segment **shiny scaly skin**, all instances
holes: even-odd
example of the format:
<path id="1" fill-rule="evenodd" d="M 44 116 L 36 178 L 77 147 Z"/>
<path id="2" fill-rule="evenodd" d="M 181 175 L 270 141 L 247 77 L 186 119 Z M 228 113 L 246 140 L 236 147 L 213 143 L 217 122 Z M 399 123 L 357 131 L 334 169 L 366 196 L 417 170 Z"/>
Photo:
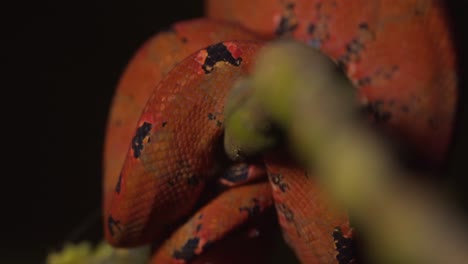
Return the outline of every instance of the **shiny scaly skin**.
<path id="1" fill-rule="evenodd" d="M 203 187 L 222 173 L 224 162 L 218 160 L 215 146 L 222 132 L 224 96 L 238 77 L 247 74 L 259 46 L 258 42 L 225 42 L 228 52 L 222 56 L 232 55 L 231 63 L 221 61 L 203 69 L 210 49 L 197 50 L 224 40 L 249 40 L 272 39 L 279 35 L 290 36 L 319 48 L 342 66 L 357 88 L 359 97 L 373 122 L 382 127 L 385 132 L 398 136 L 429 160 L 439 163 L 443 159 L 449 142 L 456 97 L 456 80 L 454 52 L 447 25 L 439 1 L 285 1 L 248 0 L 226 1 L 207 0 L 207 16 L 218 21 L 204 19 L 177 23 L 170 32 L 161 33 L 144 45 L 130 63 L 119 84 L 111 111 L 105 147 L 104 202 L 106 239 L 115 246 L 130 246 L 159 241 L 152 263 L 205 263 L 224 263 L 233 256 L 240 256 L 245 245 L 253 240 L 264 246 L 268 240 L 263 234 L 254 239 L 234 233 L 242 223 L 252 221 L 251 211 L 260 216 L 273 202 L 286 242 L 291 246 L 302 263 L 352 263 L 354 256 L 346 254 L 352 246 L 353 233 L 345 213 L 336 209 L 303 170 L 278 155 L 268 155 L 265 160 L 271 188 L 257 183 L 231 189 L 201 206 L 195 203 L 198 197 L 213 191 Z M 230 232 L 236 247 L 216 247 L 216 242 Z M 243 25 L 258 35 L 220 20 L 229 20 Z M 259 256 L 269 254 L 267 246 L 257 248 Z M 249 199 L 263 202 L 257 207 L 249 207 Z M 250 263 L 266 262 L 267 257 Z M 208 240 L 214 246 L 204 248 Z"/>
<path id="2" fill-rule="evenodd" d="M 115 93 L 109 115 L 104 150 L 104 182 L 103 186 L 104 212 L 108 207 L 131 141 L 134 135 L 137 122 L 145 105 L 154 89 L 163 76 L 172 69 L 174 65 L 192 53 L 206 46 L 228 39 L 261 40 L 258 36 L 237 25 L 220 21 L 204 19 L 193 20 L 176 23 L 167 32 L 161 32 L 144 43 L 127 66 L 121 78 Z"/>
<path id="3" fill-rule="evenodd" d="M 114 97 L 109 117 L 104 153 L 103 211 L 107 212 L 113 197 L 120 172 L 123 163 L 131 141 L 134 135 L 138 119 L 148 98 L 161 78 L 177 63 L 190 54 L 201 48 L 226 39 L 260 40 L 261 38 L 236 25 L 221 21 L 202 19 L 179 22 L 173 25 L 170 30 L 158 34 L 146 42 L 138 51 L 130 62 L 121 78 Z M 271 226 L 275 219 L 263 219 L 268 217 L 262 214 L 262 225 L 257 225 L 254 220 L 251 228 L 258 229 L 262 236 L 250 236 L 246 230 L 237 230 L 232 234 L 228 236 L 230 241 L 222 241 L 213 246 L 215 250 L 196 259 L 200 263 L 207 261 L 213 263 L 228 263 L 225 258 L 229 258 L 230 263 L 257 263 L 265 262 L 265 257 L 271 250 Z M 104 216 L 104 226 L 108 227 L 108 219 Z"/>
<path id="4" fill-rule="evenodd" d="M 283 231 L 283 237 L 295 252 L 301 263 L 353 263 L 357 253 L 355 246 L 353 230 L 350 225 L 348 217 L 343 210 L 339 210 L 337 206 L 331 203 L 329 198 L 310 177 L 306 172 L 291 162 L 283 155 L 276 153 L 265 156 L 265 161 L 271 186 L 279 223 Z"/>
<path id="5" fill-rule="evenodd" d="M 148 243 L 163 230 L 165 226 L 187 215 L 193 208 L 207 180 L 218 172 L 216 166 L 221 161 L 216 157 L 220 150 L 216 144 L 222 133 L 223 111 L 224 100 L 230 86 L 238 79 L 247 74 L 251 63 L 251 59 L 260 46 L 254 42 L 223 42 L 201 50 L 189 56 L 174 67 L 158 84 L 145 107 L 137 124 L 137 128 L 115 189 L 108 215 L 106 231 L 113 244 L 128 246 Z M 217 61 L 228 57 L 230 62 Z"/>
<path id="6" fill-rule="evenodd" d="M 183 260 L 188 259 L 195 254 L 201 254 L 207 244 L 216 242 L 222 238 L 229 232 L 245 222 L 250 218 L 255 217 L 255 214 L 261 215 L 264 210 L 271 206 L 273 202 L 270 186 L 267 182 L 264 182 L 231 189 L 223 193 L 197 212 L 163 244 L 152 259 L 152 263 L 169 263 L 174 262 L 174 258 L 179 259 L 182 264 Z M 193 245 L 193 249 L 187 250 L 189 245 Z"/>
<path id="7" fill-rule="evenodd" d="M 348 76 L 357 88 L 359 99 L 370 114 L 370 118 L 386 132 L 398 137 L 413 147 L 428 160 L 438 163 L 444 159 L 450 139 L 457 95 L 457 74 L 455 64 L 455 55 L 450 27 L 445 11 L 443 0 L 305 0 L 228 0 L 224 1 L 206 0 L 206 17 L 236 22 L 264 36 L 289 35 L 298 40 L 318 48 L 344 68 Z"/>

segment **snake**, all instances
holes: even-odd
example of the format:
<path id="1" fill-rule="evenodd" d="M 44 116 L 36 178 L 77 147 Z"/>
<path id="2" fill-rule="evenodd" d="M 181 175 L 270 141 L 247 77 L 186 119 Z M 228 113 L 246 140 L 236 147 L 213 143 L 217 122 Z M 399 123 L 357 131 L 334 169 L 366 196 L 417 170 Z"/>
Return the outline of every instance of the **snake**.
<path id="1" fill-rule="evenodd" d="M 357 99 L 370 123 L 409 152 L 436 166 L 442 164 L 449 148 L 457 100 L 457 61 L 449 17 L 443 0 L 205 0 L 205 16 L 175 23 L 168 29 L 157 33 L 139 48 L 124 70 L 117 86 L 109 113 L 103 155 L 103 227 L 106 241 L 116 247 L 133 247 L 148 244 L 153 245 L 153 256 L 149 263 L 267 263 L 273 247 L 271 233 L 276 229 L 301 263 L 359 263 L 356 241 L 357 233 L 345 209 L 338 207 L 313 179 L 313 172 L 307 172 L 283 152 L 268 154 L 256 160 L 237 162 L 227 160 L 222 148 L 224 117 L 223 112 L 226 96 L 238 80 L 250 74 L 259 50 L 270 41 L 281 38 L 294 39 L 320 51 L 334 61 L 356 88 Z"/>

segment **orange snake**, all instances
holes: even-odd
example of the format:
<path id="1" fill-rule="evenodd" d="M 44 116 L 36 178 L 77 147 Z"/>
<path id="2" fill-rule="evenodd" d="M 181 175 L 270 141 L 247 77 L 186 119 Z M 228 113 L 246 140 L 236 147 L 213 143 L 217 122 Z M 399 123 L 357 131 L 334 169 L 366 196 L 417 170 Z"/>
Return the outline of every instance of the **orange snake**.
<path id="1" fill-rule="evenodd" d="M 439 164 L 443 159 L 449 143 L 457 95 L 457 83 L 455 54 L 443 3 L 438 0 L 226 0 L 206 0 L 206 17 L 174 24 L 170 30 L 157 34 L 141 47 L 127 66 L 116 91 L 109 117 L 104 156 L 104 226 L 106 240 L 114 246 L 125 247 L 153 243 L 156 250 L 151 263 L 265 263 L 272 244 L 267 234 L 279 223 L 285 240 L 302 263 L 355 263 L 351 228 L 347 214 L 330 204 L 326 196 L 302 170 L 280 155 L 270 155 L 263 161 L 250 164 L 230 162 L 224 157 L 219 143 L 223 130 L 223 108 L 226 94 L 239 77 L 248 75 L 256 53 L 266 41 L 279 37 L 290 37 L 319 49 L 342 67 L 357 89 L 358 99 L 374 124 L 413 149 L 426 160 Z M 235 230 L 254 222 L 260 231 L 258 236 Z M 268 177 L 264 177 L 264 164 Z M 269 210 L 274 205 L 276 212 Z"/>

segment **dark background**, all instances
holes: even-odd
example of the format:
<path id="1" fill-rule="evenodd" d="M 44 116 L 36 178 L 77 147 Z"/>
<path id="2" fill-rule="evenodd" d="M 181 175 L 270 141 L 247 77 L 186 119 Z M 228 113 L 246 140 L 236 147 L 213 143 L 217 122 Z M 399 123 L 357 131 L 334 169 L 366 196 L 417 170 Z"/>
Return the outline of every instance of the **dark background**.
<path id="1" fill-rule="evenodd" d="M 5 154 L 13 159 L 6 164 L 13 167 L 2 175 L 5 198 L 0 212 L 2 220 L 0 235 L 1 246 L 0 263 L 42 263 L 48 250 L 57 249 L 66 240 L 99 239 L 102 234 L 98 217 L 101 204 L 101 166 L 104 131 L 110 101 L 120 75 L 132 55 L 144 41 L 157 32 L 180 20 L 202 16 L 202 0 L 168 1 L 125 1 L 97 0 L 93 1 L 40 1 L 28 3 L 19 3 L 6 9 L 0 8 L 1 12 L 9 16 L 2 19 L 3 36 L 1 43 L 6 45 L 2 52 L 2 61 L 8 70 L 4 75 L 2 88 L 13 94 L 2 98 L 4 103 L 12 104 L 5 109 L 8 121 L 3 120 L 11 135 L 4 138 Z"/>
<path id="2" fill-rule="evenodd" d="M 65 240 L 99 239 L 101 235 L 99 218 L 101 181 L 101 159 L 105 124 L 111 97 L 119 77 L 128 61 L 139 46 L 152 35 L 176 21 L 202 16 L 202 1 L 121 1 L 102 0 L 86 2 L 82 0 L 72 4 L 65 1 L 55 1 L 32 3 L 20 3 L 2 10 L 2 60 L 6 70 L 2 71 L 3 126 L 8 135 L 3 137 L 4 163 L 0 183 L 2 199 L 0 234 L 1 247 L 0 263 L 41 263 L 49 250 L 57 249 Z M 463 163 L 462 150 L 468 145 L 466 139 L 467 129 L 459 124 L 468 122 L 465 106 L 459 120 L 464 120 L 457 125 L 455 142 L 450 161 L 447 165 L 447 175 L 459 175 L 453 181 L 460 191 L 465 189 L 468 172 Z M 468 47 L 466 23 L 464 16 L 465 10 L 460 1 L 447 1 L 454 21 L 458 47 Z M 467 52 L 460 48 L 461 101 L 467 102 L 466 84 L 467 68 Z"/>

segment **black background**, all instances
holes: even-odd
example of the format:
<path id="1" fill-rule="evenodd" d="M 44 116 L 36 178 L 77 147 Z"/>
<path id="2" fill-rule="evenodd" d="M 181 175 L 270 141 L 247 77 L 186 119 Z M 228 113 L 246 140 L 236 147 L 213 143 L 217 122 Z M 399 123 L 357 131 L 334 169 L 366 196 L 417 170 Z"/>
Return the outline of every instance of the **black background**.
<path id="1" fill-rule="evenodd" d="M 132 55 L 142 43 L 157 32 L 180 20 L 203 16 L 202 1 L 122 1 L 98 0 L 94 1 L 40 1 L 28 3 L 19 3 L 6 9 L 0 8 L 6 15 L 2 24 L 8 34 L 2 36 L 2 43 L 7 45 L 2 51 L 7 73 L 1 88 L 14 94 L 2 98 L 4 102 L 11 104 L 4 109 L 8 120 L 3 120 L 11 135 L 4 138 L 5 154 L 13 160 L 6 163 L 13 168 L 1 176 L 6 180 L 2 185 L 5 189 L 1 216 L 6 223 L 1 225 L 0 234 L 1 247 L 0 263 L 41 263 L 49 250 L 56 249 L 66 240 L 97 239 L 102 235 L 98 215 L 101 204 L 101 165 L 104 130 L 111 97 L 120 75 Z"/>
<path id="2" fill-rule="evenodd" d="M 203 16 L 202 1 L 121 1 L 101 0 L 87 2 L 81 1 L 71 4 L 65 1 L 39 1 L 31 3 L 20 3 L 0 9 L 2 13 L 2 63 L 4 67 L 1 85 L 2 91 L 3 129 L 8 135 L 3 137 L 4 164 L 0 184 L 2 198 L 0 234 L 1 248 L 0 263 L 41 263 L 48 251 L 59 247 L 65 240 L 98 239 L 101 235 L 98 219 L 100 204 L 102 147 L 107 114 L 111 97 L 120 75 L 131 56 L 143 42 L 158 31 L 179 20 Z M 453 155 L 448 165 L 449 171 L 447 175 L 459 175 L 456 186 L 463 190 L 466 183 L 467 170 L 463 164 L 462 152 L 467 143 L 466 137 L 467 129 L 458 124 Z M 467 47 L 465 10 L 460 1 L 447 1 L 453 18 L 458 47 Z M 460 48 L 460 71 L 463 102 L 467 102 L 466 81 L 467 71 L 467 52 Z M 468 120 L 466 114 L 459 114 L 465 125 Z"/>

